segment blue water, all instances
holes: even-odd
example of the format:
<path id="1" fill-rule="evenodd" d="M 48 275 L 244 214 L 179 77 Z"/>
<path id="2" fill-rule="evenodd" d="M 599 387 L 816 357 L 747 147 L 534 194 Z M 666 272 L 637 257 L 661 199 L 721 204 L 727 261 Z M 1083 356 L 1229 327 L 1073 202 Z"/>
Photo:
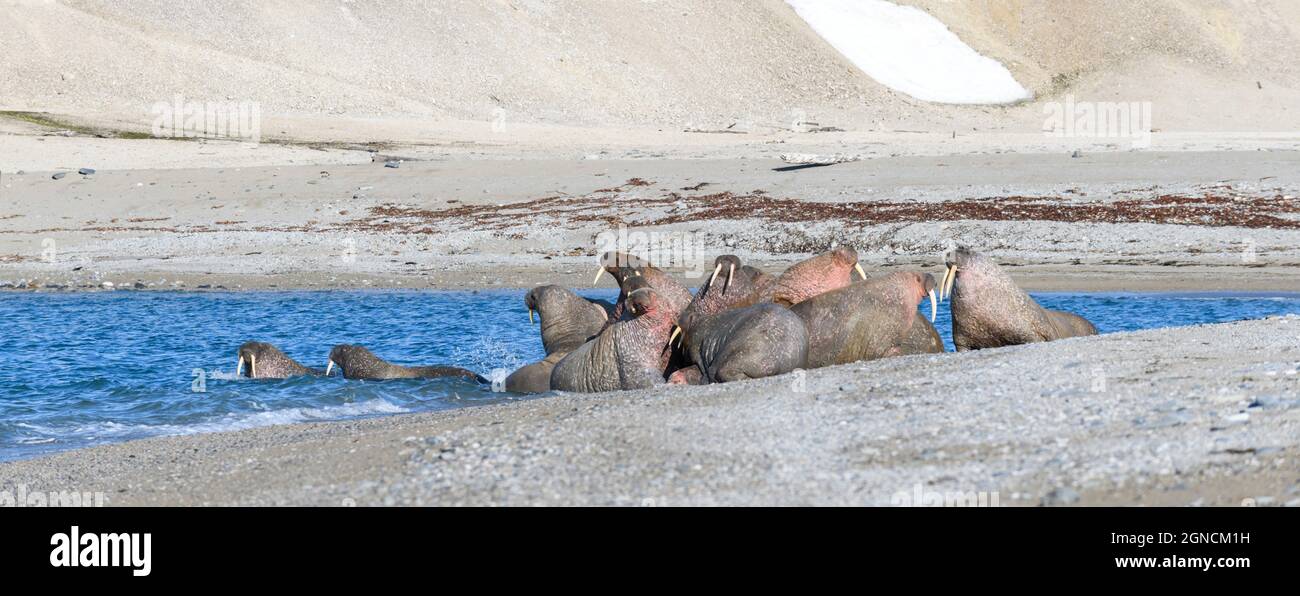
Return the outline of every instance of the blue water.
<path id="1" fill-rule="evenodd" d="M 452 408 L 522 399 L 462 380 L 347 381 L 339 377 L 257 381 L 234 377 L 237 347 L 247 339 L 271 342 L 304 365 L 323 367 L 333 344 L 358 342 L 396 364 L 455 364 L 495 378 L 544 355 L 518 290 L 481 292 L 400 292 L 370 291 L 205 293 L 131 292 L 72 294 L 0 293 L 0 460 L 135 438 L 227 430 L 311 420 L 328 420 Z M 1212 294 L 1046 294 L 1035 295 L 1044 306 L 1078 313 L 1092 320 L 1103 333 L 1300 313 L 1300 294 L 1276 295 Z M 937 327 L 952 349 L 947 304 L 941 305 Z M 583 295 L 613 300 L 614 290 L 597 290 Z"/>

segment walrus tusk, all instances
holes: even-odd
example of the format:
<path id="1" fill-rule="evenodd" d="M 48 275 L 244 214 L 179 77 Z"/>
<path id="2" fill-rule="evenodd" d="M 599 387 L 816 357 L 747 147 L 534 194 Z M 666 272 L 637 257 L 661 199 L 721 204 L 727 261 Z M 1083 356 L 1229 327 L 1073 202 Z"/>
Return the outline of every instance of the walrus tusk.
<path id="1" fill-rule="evenodd" d="M 335 364 L 332 360 L 332 359 L 328 361 L 327 368 L 325 374 L 326 377 L 330 376 L 332 369 L 335 365 Z"/>
<path id="2" fill-rule="evenodd" d="M 680 326 L 674 326 L 672 333 L 668 341 L 668 345 L 671 346 L 676 338 L 680 335 L 682 331 Z"/>
<path id="3" fill-rule="evenodd" d="M 956 265 L 950 265 L 946 271 L 941 285 L 940 298 L 943 299 L 949 299 L 951 296 L 952 290 L 955 283 L 955 279 L 958 269 Z"/>
<path id="4" fill-rule="evenodd" d="M 715 268 L 711 276 L 707 287 L 712 287 L 715 280 L 722 267 L 722 263 L 718 263 Z"/>
<path id="5" fill-rule="evenodd" d="M 595 286 L 600 281 L 601 277 L 605 272 L 605 268 L 599 268 L 594 279 L 593 280 L 592 285 Z"/>
<path id="6" fill-rule="evenodd" d="M 863 269 L 860 263 L 855 263 L 854 268 L 864 281 L 868 278 Z"/>
<path id="7" fill-rule="evenodd" d="M 729 269 L 728 276 L 724 283 L 723 294 L 725 295 L 726 292 L 734 275 L 735 266 L 734 263 L 730 263 Z"/>
<path id="8" fill-rule="evenodd" d="M 242 376 L 242 371 L 244 363 L 244 357 L 240 354 L 238 361 L 236 373 L 236 377 Z"/>
<path id="9" fill-rule="evenodd" d="M 532 308 L 528 308 L 529 319 L 530 321 L 530 325 L 534 324 L 534 319 L 533 312 L 534 312 Z"/>
<path id="10" fill-rule="evenodd" d="M 256 358 L 255 354 L 249 354 L 250 362 L 250 378 L 257 378 L 256 365 Z"/>
<path id="11" fill-rule="evenodd" d="M 937 301 L 936 294 L 934 289 L 930 289 L 928 293 L 930 302 L 931 310 L 930 322 L 934 323 L 936 319 L 937 309 Z"/>

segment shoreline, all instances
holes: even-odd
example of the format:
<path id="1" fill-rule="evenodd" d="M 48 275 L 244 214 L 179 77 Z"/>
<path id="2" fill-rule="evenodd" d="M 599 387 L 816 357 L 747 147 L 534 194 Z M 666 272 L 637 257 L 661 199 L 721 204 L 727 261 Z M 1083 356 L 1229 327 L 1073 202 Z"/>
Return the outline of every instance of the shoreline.
<path id="1" fill-rule="evenodd" d="M 1293 399 L 1299 379 L 1296 348 L 1300 317 L 1291 317 L 1114 334 L 974 352 L 892 358 L 730 384 L 583 395 L 566 394 L 451 410 L 137 440 L 0 463 L 0 489 L 103 491 L 111 505 L 381 505 L 596 504 L 617 505 L 788 504 L 883 505 L 916 486 L 939 492 L 995 491 L 1003 505 L 1239 505 L 1247 498 L 1265 505 L 1300 504 L 1293 459 L 1300 455 L 1300 403 Z M 1225 376 L 1239 379 L 1231 391 L 1220 382 Z"/>
<path id="2" fill-rule="evenodd" d="M 592 289 L 591 272 L 596 268 L 585 259 L 557 270 L 487 266 L 493 278 L 488 280 L 482 272 L 455 271 L 403 276 L 305 272 L 277 275 L 245 275 L 142 272 L 124 272 L 103 278 L 113 286 L 81 282 L 64 276 L 32 274 L 31 281 L 0 278 L 0 295 L 23 294 L 63 294 L 120 292 L 242 292 L 386 290 L 409 291 L 524 291 L 537 285 L 554 284 L 578 290 Z M 1240 265 L 1194 266 L 1073 266 L 1029 265 L 1004 263 L 1019 286 L 1030 292 L 1068 292 L 1072 293 L 1255 292 L 1283 294 L 1300 292 L 1300 266 L 1250 266 Z M 928 266 L 923 259 L 888 265 L 862 258 L 862 264 L 872 276 L 907 270 L 919 270 L 942 276 L 941 256 L 935 255 Z M 798 259 L 786 261 L 758 260 L 746 262 L 768 272 L 779 272 Z M 669 271 L 690 288 L 698 286 L 702 278 Z M 595 288 L 616 289 L 607 282 Z"/>

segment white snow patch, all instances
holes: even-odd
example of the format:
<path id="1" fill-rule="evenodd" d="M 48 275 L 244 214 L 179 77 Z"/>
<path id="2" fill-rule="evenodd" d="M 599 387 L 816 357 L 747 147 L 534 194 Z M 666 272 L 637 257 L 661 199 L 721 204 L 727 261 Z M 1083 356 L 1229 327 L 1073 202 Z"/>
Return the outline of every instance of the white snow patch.
<path id="1" fill-rule="evenodd" d="M 966 104 L 991 104 L 1010 103 L 1030 98 L 1031 94 L 1021 86 L 1000 62 L 981 55 L 963 42 L 938 19 L 917 8 L 901 6 L 882 0 L 787 0 L 799 16 L 832 46 L 872 78 L 891 88 L 925 101 Z"/>

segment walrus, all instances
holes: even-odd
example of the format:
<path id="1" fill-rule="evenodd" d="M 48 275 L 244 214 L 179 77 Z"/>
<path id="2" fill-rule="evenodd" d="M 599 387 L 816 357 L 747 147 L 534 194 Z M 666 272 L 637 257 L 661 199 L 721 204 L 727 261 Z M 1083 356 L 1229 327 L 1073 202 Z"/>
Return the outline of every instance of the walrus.
<path id="1" fill-rule="evenodd" d="M 715 267 L 710 277 L 698 288 L 689 304 L 682 313 L 679 324 L 682 328 L 688 330 L 697 322 L 729 309 L 741 308 L 762 302 L 771 302 L 776 283 L 776 278 L 754 267 L 742 264 L 736 255 L 721 255 L 715 259 Z"/>
<path id="2" fill-rule="evenodd" d="M 917 318 L 917 307 L 924 296 L 930 297 L 932 319 L 936 308 L 935 292 L 937 285 L 932 275 L 913 272 L 899 272 L 858 282 L 821 294 L 795 305 L 791 309 L 805 324 L 808 335 L 807 367 L 812 368 L 875 359 L 902 354 L 901 345 L 909 335 Z"/>
<path id="3" fill-rule="evenodd" d="M 325 374 L 329 375 L 337 365 L 345 379 L 366 379 L 377 380 L 384 379 L 443 378 L 463 378 L 475 381 L 481 384 L 489 384 L 489 380 L 471 371 L 462 368 L 446 366 L 424 366 L 410 367 L 392 364 L 383 360 L 362 346 L 343 344 L 335 346 L 331 351 Z"/>
<path id="4" fill-rule="evenodd" d="M 321 376 L 325 373 L 319 369 L 306 367 L 293 360 L 272 344 L 255 341 L 247 341 L 237 349 L 238 359 L 236 376 L 247 376 L 254 379 L 280 379 L 298 376 Z"/>
<path id="5" fill-rule="evenodd" d="M 600 332 L 608 322 L 613 306 L 603 301 L 590 301 L 565 288 L 555 285 L 545 285 L 534 288 L 527 293 L 524 301 L 529 313 L 529 320 L 533 322 L 533 312 L 537 313 L 543 347 L 547 355 L 544 359 L 524 366 L 511 373 L 505 380 L 505 389 L 512 392 L 529 393 L 544 392 L 550 390 L 550 378 L 553 367 L 566 355 Z"/>
<path id="6" fill-rule="evenodd" d="M 763 303 L 722 311 L 684 329 L 684 346 L 699 375 L 688 372 L 673 373 L 672 382 L 694 384 L 713 382 L 725 382 L 766 377 L 787 373 L 806 366 L 808 347 L 808 335 L 803 321 L 790 309 L 771 303 Z"/>
<path id="7" fill-rule="evenodd" d="M 867 276 L 858 262 L 857 252 L 849 246 L 841 246 L 829 251 L 792 265 L 777 278 L 772 300 L 777 304 L 789 307 L 820 294 L 847 286 L 852 282 L 852 272 L 856 271 L 864 280 Z"/>
<path id="8" fill-rule="evenodd" d="M 650 288 L 654 289 L 665 306 L 673 311 L 675 317 L 680 315 L 692 299 L 690 291 L 672 276 L 656 267 L 649 261 L 636 256 L 621 252 L 609 251 L 600 256 L 600 267 L 592 284 L 598 284 L 604 273 L 609 273 L 622 288 L 624 281 L 631 277 L 643 277 Z M 613 315 L 613 320 L 625 320 L 631 318 L 624 305 L 627 294 L 621 291 Z"/>
<path id="9" fill-rule="evenodd" d="M 571 352 L 557 363 L 552 372 L 550 386 L 556 390 L 579 392 L 593 392 L 648 388 L 666 383 L 663 354 L 668 348 L 668 337 L 676 323 L 677 311 L 653 288 L 640 288 L 630 293 L 625 300 L 629 314 L 635 317 L 608 326 L 597 336 Z"/>
<path id="10" fill-rule="evenodd" d="M 1071 313 L 1046 309 L 1015 284 L 1008 274 L 989 258 L 962 246 L 948 251 L 944 254 L 946 269 L 940 293 L 941 298 L 951 299 L 950 306 L 954 344 L 957 351 L 963 351 L 1045 341 L 1097 334 L 1097 328 L 1084 318 Z"/>

